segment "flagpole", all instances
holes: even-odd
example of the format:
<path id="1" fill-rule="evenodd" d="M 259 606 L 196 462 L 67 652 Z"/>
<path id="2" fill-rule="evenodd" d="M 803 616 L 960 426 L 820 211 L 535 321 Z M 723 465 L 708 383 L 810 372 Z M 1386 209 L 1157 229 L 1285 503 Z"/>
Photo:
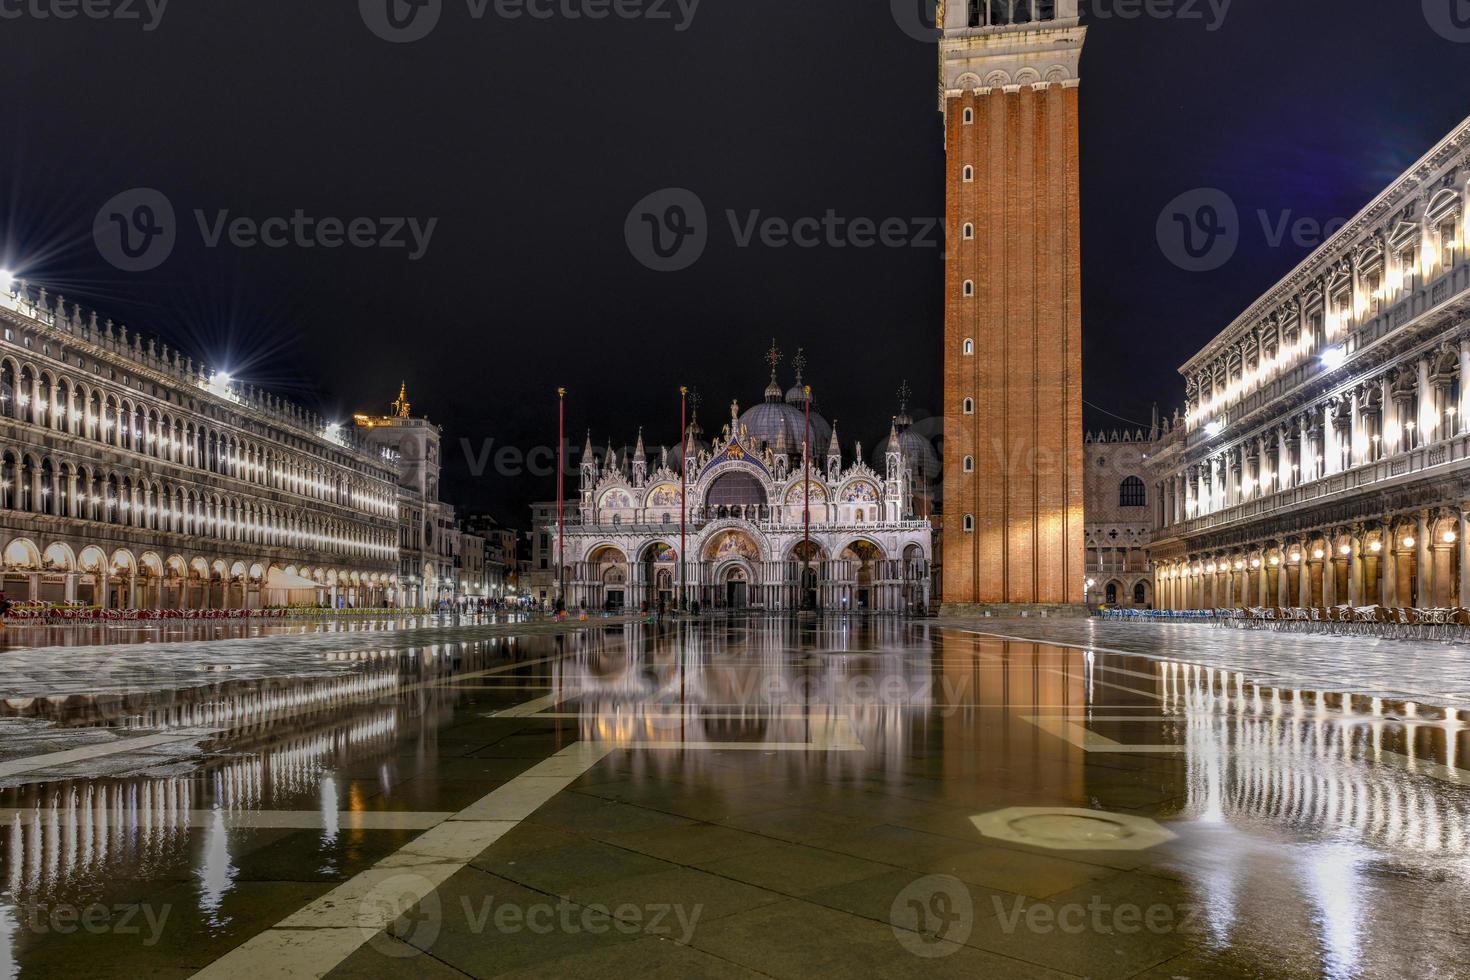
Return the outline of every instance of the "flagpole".
<path id="1" fill-rule="evenodd" d="M 564 503 L 565 467 L 565 404 L 566 388 L 558 388 L 559 406 L 558 470 L 557 489 L 558 523 L 559 538 L 557 559 L 558 567 L 558 605 L 565 609 L 565 520 Z"/>
<path id="2" fill-rule="evenodd" d="M 811 387 L 807 384 L 804 388 L 805 416 L 805 430 L 804 469 L 805 473 L 804 498 L 804 542 L 803 549 L 804 567 L 800 603 L 804 607 L 806 584 L 811 572 L 811 544 L 810 533 L 811 511 L 810 505 L 812 448 L 811 443 Z M 814 607 L 818 604 L 814 595 L 813 601 Z"/>
<path id="3" fill-rule="evenodd" d="M 681 386 L 681 416 L 679 456 L 679 462 L 681 473 L 681 507 L 679 565 L 679 600 L 677 605 L 680 611 L 684 610 L 687 604 L 686 556 L 687 540 L 687 404 L 688 390 L 687 386 Z"/>

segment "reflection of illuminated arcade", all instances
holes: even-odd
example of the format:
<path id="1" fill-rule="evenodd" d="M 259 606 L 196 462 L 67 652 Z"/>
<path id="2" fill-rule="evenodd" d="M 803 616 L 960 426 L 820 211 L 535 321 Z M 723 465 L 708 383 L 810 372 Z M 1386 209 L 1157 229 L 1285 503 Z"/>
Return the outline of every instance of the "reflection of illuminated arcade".
<path id="1" fill-rule="evenodd" d="M 1209 847 L 1190 847 L 1174 863 L 1197 891 L 1203 929 L 1214 947 L 1242 951 L 1300 948 L 1306 937 L 1326 976 L 1404 976 L 1402 949 L 1374 938 L 1392 934 L 1455 935 L 1463 932 L 1463 906 L 1457 901 L 1407 906 L 1372 900 L 1385 875 L 1440 881 L 1445 897 L 1463 895 L 1470 886 L 1470 798 L 1445 791 L 1438 779 L 1456 783 L 1470 748 L 1470 731 L 1463 713 L 1376 697 L 1255 686 L 1240 673 L 1175 662 L 1150 662 L 1140 667 L 1155 674 L 1150 722 L 1136 722 L 1134 732 L 1146 741 L 1181 745 L 1183 795 L 1177 819 L 1208 840 Z M 1262 953 L 1254 965 L 1265 975 L 1277 974 L 1280 965 Z"/>

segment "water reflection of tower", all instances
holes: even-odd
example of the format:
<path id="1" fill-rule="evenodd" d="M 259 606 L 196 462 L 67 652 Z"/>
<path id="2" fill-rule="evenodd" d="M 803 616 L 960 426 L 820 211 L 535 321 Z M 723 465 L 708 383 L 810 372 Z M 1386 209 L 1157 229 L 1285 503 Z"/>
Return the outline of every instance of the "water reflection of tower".
<path id="1" fill-rule="evenodd" d="M 977 744 L 1003 753 L 1019 791 L 1028 790 L 1041 798 L 1083 805 L 1088 798 L 1086 784 L 1087 758 L 1083 750 L 1044 732 L 1021 716 L 1077 715 L 1089 707 L 1093 657 L 1082 650 L 934 630 L 943 668 L 935 698 L 942 739 L 943 778 L 965 782 L 990 771 L 995 763 L 976 752 Z"/>

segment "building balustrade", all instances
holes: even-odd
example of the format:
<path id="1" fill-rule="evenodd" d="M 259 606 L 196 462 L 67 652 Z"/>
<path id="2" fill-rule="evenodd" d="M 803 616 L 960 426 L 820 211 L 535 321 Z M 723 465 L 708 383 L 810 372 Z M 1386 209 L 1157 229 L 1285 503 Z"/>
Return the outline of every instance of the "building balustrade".
<path id="1" fill-rule="evenodd" d="M 1402 482 L 1432 470 L 1470 459 L 1470 434 L 1459 434 L 1449 439 L 1389 456 L 1307 482 L 1180 521 L 1166 522 L 1162 531 L 1168 534 L 1193 534 L 1263 517 L 1325 499 L 1339 494 Z"/>

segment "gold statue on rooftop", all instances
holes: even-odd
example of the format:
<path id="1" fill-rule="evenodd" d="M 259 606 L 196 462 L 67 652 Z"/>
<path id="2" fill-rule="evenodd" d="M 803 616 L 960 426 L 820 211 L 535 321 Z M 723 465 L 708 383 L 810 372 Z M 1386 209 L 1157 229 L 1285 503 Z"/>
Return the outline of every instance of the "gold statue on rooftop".
<path id="1" fill-rule="evenodd" d="M 406 382 L 402 382 L 397 399 L 391 403 L 394 416 L 401 418 L 409 418 L 411 406 L 406 391 Z"/>

